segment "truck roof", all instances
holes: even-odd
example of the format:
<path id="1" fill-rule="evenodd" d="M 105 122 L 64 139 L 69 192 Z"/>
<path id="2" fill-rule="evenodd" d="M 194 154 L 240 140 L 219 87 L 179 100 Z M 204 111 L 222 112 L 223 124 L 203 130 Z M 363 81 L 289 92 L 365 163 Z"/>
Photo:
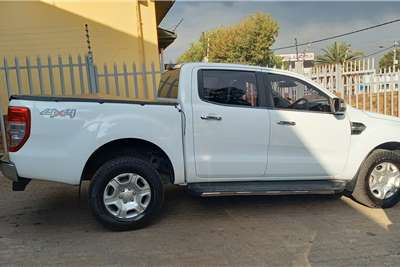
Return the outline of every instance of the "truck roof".
<path id="1" fill-rule="evenodd" d="M 195 62 L 191 63 L 185 63 L 181 64 L 176 68 L 182 68 L 180 69 L 187 68 L 200 67 L 207 68 L 205 67 L 218 68 L 225 68 L 238 69 L 242 69 L 258 71 L 265 71 L 272 72 L 278 74 L 280 74 L 279 73 L 297 77 L 303 79 L 309 79 L 305 76 L 291 71 L 274 68 L 258 66 L 254 65 L 239 64 L 221 63 L 208 63 L 198 62 Z"/>
<path id="2" fill-rule="evenodd" d="M 194 62 L 190 63 L 184 63 L 179 66 L 180 68 L 189 67 L 212 67 L 231 68 L 250 69 L 259 70 L 260 68 L 269 70 L 271 68 L 268 68 L 252 65 L 239 64 L 221 63 L 211 63 L 197 62 Z"/>

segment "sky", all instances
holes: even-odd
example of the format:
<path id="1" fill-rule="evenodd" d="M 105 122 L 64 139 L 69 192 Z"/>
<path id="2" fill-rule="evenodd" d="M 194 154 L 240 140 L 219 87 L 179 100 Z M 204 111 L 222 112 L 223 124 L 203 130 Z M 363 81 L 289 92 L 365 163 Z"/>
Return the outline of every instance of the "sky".
<path id="1" fill-rule="evenodd" d="M 177 0 L 161 24 L 162 28 L 173 29 L 182 17 L 183 21 L 176 30 L 177 38 L 173 44 L 165 50 L 165 63 L 172 63 L 194 42 L 199 39 L 202 32 L 222 26 L 236 23 L 247 16 L 259 12 L 269 13 L 278 23 L 280 28 L 278 36 L 273 48 L 294 44 L 295 37 L 299 43 L 306 42 L 371 26 L 395 19 L 400 18 L 400 2 L 387 2 L 377 1 L 359 2 L 341 1 L 331 2 L 325 1 L 315 2 L 301 2 L 239 1 L 187 1 Z M 400 40 L 400 21 L 386 26 L 336 39 L 349 43 L 353 49 L 362 51 L 367 55 L 391 46 L 396 40 Z M 321 50 L 334 41 L 328 41 L 310 46 L 299 47 L 299 52 L 309 51 L 319 54 Z M 295 53 L 295 49 L 280 50 L 279 53 Z M 383 53 L 374 56 L 379 59 Z"/>

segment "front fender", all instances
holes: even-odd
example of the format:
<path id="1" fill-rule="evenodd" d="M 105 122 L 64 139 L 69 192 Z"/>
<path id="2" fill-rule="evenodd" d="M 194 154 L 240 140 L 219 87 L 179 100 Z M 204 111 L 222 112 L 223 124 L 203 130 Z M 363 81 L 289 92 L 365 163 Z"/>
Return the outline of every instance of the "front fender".
<path id="1" fill-rule="evenodd" d="M 353 122 L 359 122 L 364 124 L 367 128 L 360 134 L 355 134 L 351 136 L 351 147 L 349 153 L 348 160 L 345 168 L 342 177 L 349 180 L 355 177 L 362 163 L 372 151 L 379 147 L 385 147 L 386 144 L 394 144 L 398 143 L 400 149 L 400 121 L 398 118 L 377 114 L 373 114 L 350 108 L 349 113 L 350 120 Z"/>

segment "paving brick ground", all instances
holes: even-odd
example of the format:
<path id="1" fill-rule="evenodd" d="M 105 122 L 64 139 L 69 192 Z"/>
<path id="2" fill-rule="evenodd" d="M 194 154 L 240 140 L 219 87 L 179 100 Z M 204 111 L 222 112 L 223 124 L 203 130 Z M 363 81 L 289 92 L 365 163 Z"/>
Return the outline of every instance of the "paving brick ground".
<path id="1" fill-rule="evenodd" d="M 171 187 L 167 190 L 165 207 L 160 219 L 147 228 L 130 232 L 111 232 L 99 226 L 91 215 L 86 202 L 86 192 L 79 201 L 76 187 L 52 183 L 36 182 L 30 184 L 25 192 L 12 192 L 10 182 L 0 176 L 0 265 L 31 265 L 116 266 L 126 265 L 137 266 L 208 266 L 212 265 L 251 266 L 399 266 L 400 258 L 400 205 L 389 210 L 374 210 L 363 207 L 346 198 L 336 200 L 328 197 L 299 196 L 283 197 L 237 197 L 205 199 L 192 197 L 179 187 Z"/>

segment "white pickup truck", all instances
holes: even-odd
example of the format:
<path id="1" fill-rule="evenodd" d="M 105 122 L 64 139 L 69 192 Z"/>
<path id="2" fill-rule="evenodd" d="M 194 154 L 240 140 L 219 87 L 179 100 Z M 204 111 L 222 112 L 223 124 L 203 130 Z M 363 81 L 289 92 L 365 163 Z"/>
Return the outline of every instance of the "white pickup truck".
<path id="1" fill-rule="evenodd" d="M 7 135 L 8 145 L 0 165 L 3 174 L 13 181 L 13 190 L 23 190 L 30 180 L 45 180 L 77 185 L 86 180 L 90 180 L 89 202 L 95 216 L 99 222 L 112 229 L 121 230 L 133 229 L 144 226 L 160 211 L 163 201 L 163 188 L 166 183 L 185 186 L 192 192 L 201 196 L 300 194 L 344 194 L 368 206 L 386 208 L 395 205 L 400 197 L 400 119 L 349 108 L 336 96 L 312 81 L 293 73 L 253 66 L 192 63 L 163 73 L 160 83 L 157 102 L 149 102 L 33 96 L 13 96 L 10 101 L 6 125 L 2 127 L 3 136 Z"/>

